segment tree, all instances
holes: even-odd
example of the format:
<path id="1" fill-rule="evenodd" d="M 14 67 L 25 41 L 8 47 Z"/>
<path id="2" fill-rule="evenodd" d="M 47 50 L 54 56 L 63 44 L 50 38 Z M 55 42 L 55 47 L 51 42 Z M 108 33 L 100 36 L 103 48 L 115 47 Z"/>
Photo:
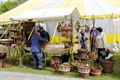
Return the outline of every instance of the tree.
<path id="1" fill-rule="evenodd" d="M 0 6 L 0 14 L 12 9 L 13 8 L 17 6 L 18 5 L 14 2 L 8 1 L 4 3 Z"/>
<path id="2" fill-rule="evenodd" d="M 28 0 L 14 0 L 10 1 L 10 0 L 4 3 L 1 3 L 0 6 L 0 14 L 1 14 L 12 9 L 25 2 L 26 1 Z"/>

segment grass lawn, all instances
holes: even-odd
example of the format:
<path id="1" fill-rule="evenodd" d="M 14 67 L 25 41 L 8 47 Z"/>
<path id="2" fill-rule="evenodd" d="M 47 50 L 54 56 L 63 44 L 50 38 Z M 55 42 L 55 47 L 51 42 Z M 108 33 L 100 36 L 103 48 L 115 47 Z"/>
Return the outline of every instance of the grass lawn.
<path id="1" fill-rule="evenodd" d="M 64 73 L 66 74 L 52 72 L 51 69 L 52 68 L 47 67 L 47 69 L 45 70 L 40 70 L 32 69 L 32 68 L 29 64 L 29 66 L 20 67 L 16 66 L 13 66 L 9 68 L 0 68 L 0 71 L 13 71 L 18 72 L 31 73 L 35 74 L 50 75 L 62 76 L 69 77 L 78 77 L 76 78 L 80 77 L 79 73 L 75 71 L 74 72 Z M 90 75 L 89 80 L 120 80 L 120 55 L 116 54 L 117 55 L 114 55 L 113 59 L 116 61 L 114 66 L 114 70 L 113 73 L 104 73 L 100 76 L 94 77 L 95 76 L 91 76 Z"/>

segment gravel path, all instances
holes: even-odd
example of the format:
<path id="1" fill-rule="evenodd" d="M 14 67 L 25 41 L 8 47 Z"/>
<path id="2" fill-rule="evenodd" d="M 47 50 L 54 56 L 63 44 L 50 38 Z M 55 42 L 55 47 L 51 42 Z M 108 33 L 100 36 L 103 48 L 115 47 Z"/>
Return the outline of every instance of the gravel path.
<path id="1" fill-rule="evenodd" d="M 4 71 L 0 71 L 0 80 L 82 80 L 84 79 L 76 78 L 68 78 L 64 77 L 52 76 L 43 75 L 29 74 L 17 72 L 12 72 Z"/>

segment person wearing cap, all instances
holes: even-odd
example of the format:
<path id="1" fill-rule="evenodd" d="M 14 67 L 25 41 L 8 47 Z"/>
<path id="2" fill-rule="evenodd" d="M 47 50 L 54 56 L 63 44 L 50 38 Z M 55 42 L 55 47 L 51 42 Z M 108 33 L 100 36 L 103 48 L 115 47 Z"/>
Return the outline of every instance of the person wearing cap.
<path id="1" fill-rule="evenodd" d="M 47 40 L 42 38 L 40 35 L 40 30 L 36 30 L 38 31 L 32 36 L 31 41 L 31 50 L 33 58 L 34 66 L 35 70 L 36 68 L 41 69 L 42 69 L 43 65 L 42 67 L 42 58 L 43 54 L 42 53 L 41 46 L 40 46 L 43 41 L 47 41 Z M 38 64 L 37 66 L 37 62 L 38 60 Z"/>
<path id="2" fill-rule="evenodd" d="M 50 36 L 48 32 L 43 29 L 45 28 L 42 27 L 40 28 L 41 32 L 41 37 L 48 40 L 49 43 L 50 37 Z"/>
<path id="3" fill-rule="evenodd" d="M 97 27 L 96 29 L 98 33 L 96 39 L 96 47 L 98 52 L 98 56 L 97 63 L 99 63 L 100 58 L 103 58 L 106 57 L 101 54 L 101 51 L 105 51 L 106 47 L 106 37 L 104 33 L 102 28 L 101 27 Z"/>

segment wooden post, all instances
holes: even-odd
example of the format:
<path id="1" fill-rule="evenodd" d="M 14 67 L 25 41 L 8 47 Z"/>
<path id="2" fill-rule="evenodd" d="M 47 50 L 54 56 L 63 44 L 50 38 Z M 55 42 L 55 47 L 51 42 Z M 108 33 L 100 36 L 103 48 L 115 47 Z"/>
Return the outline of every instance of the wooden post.
<path id="1" fill-rule="evenodd" d="M 71 16 L 71 21 L 70 21 L 72 29 L 72 33 L 71 31 L 72 35 L 71 34 L 70 39 L 71 43 L 70 48 L 71 60 L 74 61 L 74 57 L 73 50 L 74 46 L 74 42 L 73 38 L 74 40 L 73 31 L 73 26 L 72 22 L 73 24 L 72 18 Z"/>
<path id="2" fill-rule="evenodd" d="M 19 36 L 18 47 L 19 59 L 19 66 L 22 67 L 23 65 L 23 60 L 24 54 L 23 47 L 22 38 L 23 40 L 20 27 L 22 26 L 20 26 L 21 24 L 20 22 L 19 25 L 17 27 L 18 34 Z"/>
<path id="3" fill-rule="evenodd" d="M 92 32 L 90 38 L 90 45 L 91 51 L 95 51 L 95 34 L 94 36 L 95 29 L 94 31 L 95 25 L 95 18 L 93 14 L 93 27 Z"/>

